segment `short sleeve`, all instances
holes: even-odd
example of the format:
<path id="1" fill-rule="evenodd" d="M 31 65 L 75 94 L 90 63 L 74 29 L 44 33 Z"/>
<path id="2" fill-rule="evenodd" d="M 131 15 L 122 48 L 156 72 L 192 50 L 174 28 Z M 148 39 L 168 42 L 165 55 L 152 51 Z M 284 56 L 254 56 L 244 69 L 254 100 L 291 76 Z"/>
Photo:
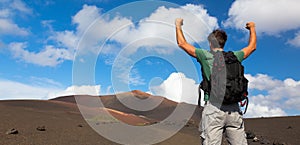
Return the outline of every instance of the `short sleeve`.
<path id="1" fill-rule="evenodd" d="M 242 51 L 234 51 L 234 55 L 237 57 L 240 62 L 242 62 L 244 59 L 244 52 Z"/>
<path id="2" fill-rule="evenodd" d="M 197 48 L 195 52 L 196 52 L 196 57 L 198 62 L 202 62 L 204 57 L 204 54 L 202 49 Z"/>
<path id="3" fill-rule="evenodd" d="M 207 51 L 206 50 L 197 48 L 195 52 L 196 52 L 196 57 L 198 62 L 204 62 L 205 58 L 206 60 L 206 55 Z"/>

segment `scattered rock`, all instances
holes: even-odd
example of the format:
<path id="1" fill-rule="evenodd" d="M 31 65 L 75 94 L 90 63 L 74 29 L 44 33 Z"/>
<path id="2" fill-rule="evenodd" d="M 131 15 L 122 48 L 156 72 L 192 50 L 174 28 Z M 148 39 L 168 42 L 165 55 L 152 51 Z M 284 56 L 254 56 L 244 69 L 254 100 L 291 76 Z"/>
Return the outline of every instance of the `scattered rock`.
<path id="1" fill-rule="evenodd" d="M 185 126 L 186 127 L 195 127 L 196 125 L 195 121 L 191 119 L 190 121 L 189 119 Z"/>
<path id="2" fill-rule="evenodd" d="M 253 142 L 258 142 L 260 140 L 256 137 L 254 137 L 253 140 Z"/>
<path id="3" fill-rule="evenodd" d="M 288 126 L 287 129 L 292 129 L 292 127 L 290 126 Z"/>
<path id="4" fill-rule="evenodd" d="M 12 128 L 12 129 L 9 130 L 5 133 L 9 135 L 10 134 L 18 134 L 19 133 L 17 129 Z"/>
<path id="5" fill-rule="evenodd" d="M 270 144 L 270 141 L 264 138 L 260 141 L 260 144 Z"/>
<path id="6" fill-rule="evenodd" d="M 246 132 L 246 138 L 249 139 L 254 139 L 255 137 L 255 135 L 253 131 L 249 130 L 247 131 Z"/>
<path id="7" fill-rule="evenodd" d="M 39 131 L 46 131 L 46 130 L 45 126 L 38 126 L 36 129 Z"/>
<path id="8" fill-rule="evenodd" d="M 83 127 L 83 125 L 79 124 L 80 125 L 76 125 L 79 127 Z"/>
<path id="9" fill-rule="evenodd" d="M 287 143 L 276 140 L 273 142 L 273 145 L 290 145 L 288 144 Z"/>

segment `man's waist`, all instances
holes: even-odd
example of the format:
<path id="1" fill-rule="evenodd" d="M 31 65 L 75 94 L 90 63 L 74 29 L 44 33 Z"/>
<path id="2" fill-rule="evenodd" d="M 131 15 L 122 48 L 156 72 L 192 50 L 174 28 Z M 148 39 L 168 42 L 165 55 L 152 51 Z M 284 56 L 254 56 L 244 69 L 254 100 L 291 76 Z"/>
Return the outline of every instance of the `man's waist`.
<path id="1" fill-rule="evenodd" d="M 207 101 L 207 103 L 212 105 L 221 110 L 221 111 L 228 112 L 240 112 L 240 107 L 238 103 L 226 104 L 213 102 Z"/>

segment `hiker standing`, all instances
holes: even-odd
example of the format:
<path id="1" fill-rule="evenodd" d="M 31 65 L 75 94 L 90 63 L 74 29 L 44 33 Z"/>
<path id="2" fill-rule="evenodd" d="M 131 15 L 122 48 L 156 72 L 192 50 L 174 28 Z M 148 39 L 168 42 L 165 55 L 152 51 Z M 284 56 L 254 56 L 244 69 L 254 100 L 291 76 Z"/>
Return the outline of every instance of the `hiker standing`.
<path id="1" fill-rule="evenodd" d="M 225 94 L 228 96 L 227 86 L 228 82 L 232 83 L 225 79 L 227 78 L 226 74 L 233 72 L 227 69 L 232 67 L 227 67 L 228 59 L 234 58 L 241 66 L 241 62 L 249 56 L 256 48 L 256 41 L 255 22 L 247 22 L 246 27 L 250 33 L 249 43 L 248 46 L 238 51 L 235 51 L 231 53 L 224 52 L 224 46 L 227 40 L 227 35 L 225 31 L 219 29 L 215 30 L 208 36 L 208 40 L 210 45 L 210 50 L 199 49 L 188 43 L 187 43 L 181 28 L 183 24 L 183 19 L 177 18 L 175 22 L 176 26 L 176 31 L 177 45 L 190 55 L 198 60 L 201 65 L 202 77 L 204 81 L 200 84 L 206 86 L 204 90 L 205 94 L 205 101 L 207 102 L 204 107 L 202 114 L 201 125 L 199 125 L 199 129 L 201 133 L 202 144 L 207 145 L 221 145 L 222 141 L 223 132 L 225 133 L 225 137 L 229 144 L 236 145 L 246 145 L 247 143 L 246 137 L 245 135 L 244 126 L 241 109 L 240 110 L 239 102 L 227 101 L 226 103 Z M 220 75 L 216 75 L 212 72 L 219 71 L 214 66 L 218 66 L 221 61 L 221 64 L 223 60 L 223 65 L 219 66 L 226 66 L 227 70 Z M 214 85 L 219 81 L 222 85 L 222 81 L 225 87 L 219 87 L 221 88 L 214 89 Z M 222 95 L 221 101 L 216 97 L 221 92 Z M 221 75 L 225 76 L 224 80 L 221 81 L 217 79 L 222 79 Z M 240 88 L 244 86 L 236 86 L 236 88 Z M 246 83 L 249 83 L 244 77 Z M 247 95 L 247 92 L 242 95 Z M 228 94 L 230 95 L 235 96 L 237 95 Z M 215 60 L 218 59 L 218 62 Z M 222 70 L 220 67 L 219 70 Z"/>

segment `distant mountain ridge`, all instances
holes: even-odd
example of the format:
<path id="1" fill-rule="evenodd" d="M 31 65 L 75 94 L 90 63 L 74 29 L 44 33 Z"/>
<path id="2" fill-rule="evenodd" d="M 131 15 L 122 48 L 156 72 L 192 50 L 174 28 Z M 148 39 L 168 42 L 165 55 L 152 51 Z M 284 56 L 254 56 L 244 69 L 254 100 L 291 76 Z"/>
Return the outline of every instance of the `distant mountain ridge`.
<path id="1" fill-rule="evenodd" d="M 99 107 L 99 103 L 92 101 L 91 97 L 99 97 L 105 108 L 107 108 L 115 110 L 126 113 L 144 116 L 159 121 L 163 120 L 167 117 L 172 113 L 179 103 L 170 100 L 160 96 L 154 96 L 150 94 L 137 90 L 132 90 L 134 91 L 121 93 L 114 95 L 95 96 L 83 95 L 76 95 L 77 99 L 80 99 L 79 103 L 81 102 L 88 106 L 89 107 Z M 134 110 L 125 106 L 119 99 L 127 99 L 132 97 L 135 97 L 142 100 L 145 99 L 149 99 L 153 101 L 161 100 L 162 98 L 162 101 L 155 109 L 147 111 L 140 111 Z M 52 100 L 61 101 L 65 102 L 76 103 L 76 100 L 74 95 L 70 96 L 64 96 L 51 99 Z M 191 119 L 195 121 L 195 122 L 199 122 L 200 120 L 201 112 L 203 108 L 199 108 L 194 105 L 191 105 L 196 107 L 194 114 Z"/>

